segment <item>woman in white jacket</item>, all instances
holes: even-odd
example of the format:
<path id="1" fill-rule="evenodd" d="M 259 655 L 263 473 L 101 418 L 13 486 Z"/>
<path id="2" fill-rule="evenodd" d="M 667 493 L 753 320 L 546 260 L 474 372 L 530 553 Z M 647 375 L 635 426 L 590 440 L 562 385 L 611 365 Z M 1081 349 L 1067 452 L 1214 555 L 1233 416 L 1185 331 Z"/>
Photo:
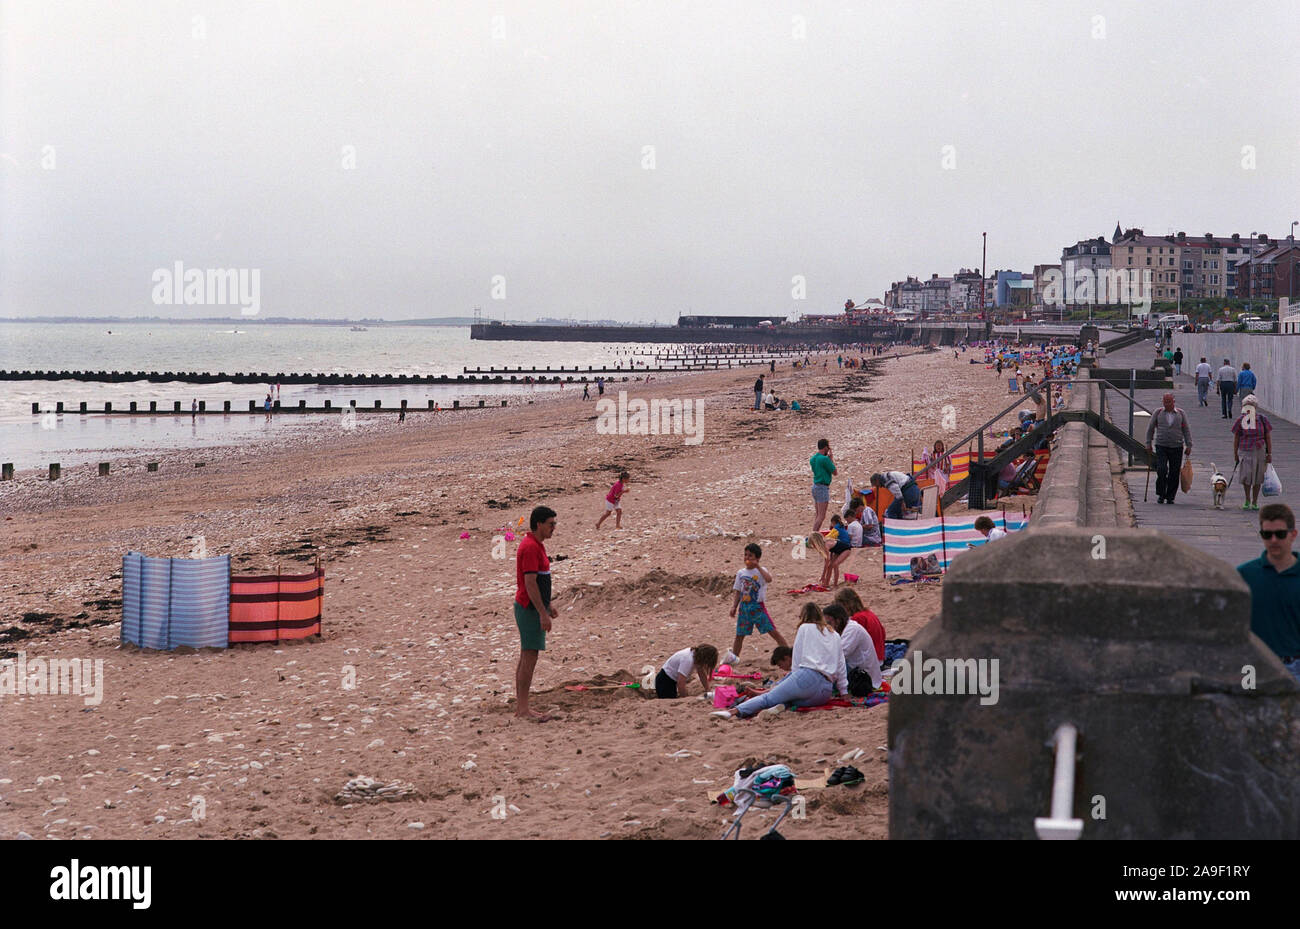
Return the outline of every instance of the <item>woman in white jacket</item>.
<path id="1" fill-rule="evenodd" d="M 795 706 L 818 706 L 830 701 L 833 686 L 842 694 L 848 693 L 847 671 L 840 637 L 826 621 L 820 608 L 810 602 L 804 605 L 794 644 L 791 673 L 768 692 L 745 701 L 735 710 L 738 716 L 748 718 L 764 710 L 779 712 L 788 704 Z"/>

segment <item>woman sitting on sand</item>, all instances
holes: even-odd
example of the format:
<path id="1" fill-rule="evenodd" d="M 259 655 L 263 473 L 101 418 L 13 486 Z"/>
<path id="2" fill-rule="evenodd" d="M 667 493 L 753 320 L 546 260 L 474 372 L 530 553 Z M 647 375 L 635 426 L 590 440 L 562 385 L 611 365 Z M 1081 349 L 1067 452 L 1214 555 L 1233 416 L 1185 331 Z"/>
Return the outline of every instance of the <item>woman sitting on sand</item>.
<path id="1" fill-rule="evenodd" d="M 720 710 L 713 716 L 749 718 L 766 709 L 770 715 L 782 712 L 787 704 L 793 706 L 820 706 L 830 700 L 835 688 L 842 694 L 848 693 L 847 672 L 840 637 L 828 626 L 821 609 L 811 601 L 803 606 L 793 649 L 792 661 L 793 671 L 770 691 L 741 703 L 734 712 Z"/>

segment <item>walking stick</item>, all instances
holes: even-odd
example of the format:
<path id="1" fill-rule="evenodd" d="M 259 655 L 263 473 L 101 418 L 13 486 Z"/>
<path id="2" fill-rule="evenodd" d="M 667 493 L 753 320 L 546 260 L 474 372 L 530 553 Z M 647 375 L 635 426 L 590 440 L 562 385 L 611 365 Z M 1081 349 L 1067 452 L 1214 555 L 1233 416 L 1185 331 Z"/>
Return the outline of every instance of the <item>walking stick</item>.
<path id="1" fill-rule="evenodd" d="M 1146 482 L 1146 488 L 1144 491 L 1144 503 L 1148 501 L 1149 489 L 1150 485 L 1151 469 L 1150 463 L 1148 467 L 1148 472 Z"/>

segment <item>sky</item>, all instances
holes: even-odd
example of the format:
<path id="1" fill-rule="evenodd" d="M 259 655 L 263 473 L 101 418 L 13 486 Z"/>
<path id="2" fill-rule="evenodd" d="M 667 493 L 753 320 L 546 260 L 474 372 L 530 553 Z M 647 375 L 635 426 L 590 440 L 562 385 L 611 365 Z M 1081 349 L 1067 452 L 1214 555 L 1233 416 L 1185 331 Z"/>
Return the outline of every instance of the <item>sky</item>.
<path id="1" fill-rule="evenodd" d="M 260 316 L 403 318 L 472 315 L 501 319 L 563 318 L 671 322 L 681 313 L 760 314 L 836 312 L 846 299 L 880 298 L 892 281 L 980 265 L 982 233 L 988 232 L 988 271 L 1058 262 L 1063 245 L 1113 232 L 1116 222 L 1153 233 L 1286 235 L 1300 215 L 1300 121 L 1297 117 L 1300 3 L 1042 2 L 493 2 L 42 2 L 0 2 L 0 316 L 240 316 L 250 301 L 171 303 L 158 285 L 176 269 L 239 269 L 257 283 Z"/>

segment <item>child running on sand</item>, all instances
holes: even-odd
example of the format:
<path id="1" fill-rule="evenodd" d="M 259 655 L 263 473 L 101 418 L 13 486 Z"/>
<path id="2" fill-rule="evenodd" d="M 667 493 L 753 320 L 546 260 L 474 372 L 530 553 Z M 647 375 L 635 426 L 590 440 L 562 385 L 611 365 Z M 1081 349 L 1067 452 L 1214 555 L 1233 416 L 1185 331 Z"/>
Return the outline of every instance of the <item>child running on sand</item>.
<path id="1" fill-rule="evenodd" d="M 736 618 L 735 637 L 732 649 L 724 658 L 728 663 L 738 662 L 744 639 L 756 629 L 760 632 L 771 635 L 779 646 L 788 646 L 787 642 L 776 629 L 765 607 L 765 586 L 772 581 L 772 576 L 760 563 L 762 548 L 754 542 L 744 548 L 744 568 L 737 572 L 734 587 L 733 603 L 729 616 Z"/>
<path id="2" fill-rule="evenodd" d="M 625 484 L 629 478 L 629 472 L 622 471 L 606 496 L 606 510 L 599 518 L 595 528 L 599 528 L 612 511 L 616 517 L 615 529 L 621 529 L 621 519 L 622 515 L 621 498 L 625 491 Z"/>
<path id="3" fill-rule="evenodd" d="M 709 645 L 700 645 L 695 647 L 683 649 L 673 654 L 664 664 L 655 678 L 656 695 L 660 699 L 675 699 L 681 695 L 689 684 L 691 673 L 697 675 L 704 691 L 708 691 L 713 673 L 718 664 L 718 653 L 716 647 Z"/>

